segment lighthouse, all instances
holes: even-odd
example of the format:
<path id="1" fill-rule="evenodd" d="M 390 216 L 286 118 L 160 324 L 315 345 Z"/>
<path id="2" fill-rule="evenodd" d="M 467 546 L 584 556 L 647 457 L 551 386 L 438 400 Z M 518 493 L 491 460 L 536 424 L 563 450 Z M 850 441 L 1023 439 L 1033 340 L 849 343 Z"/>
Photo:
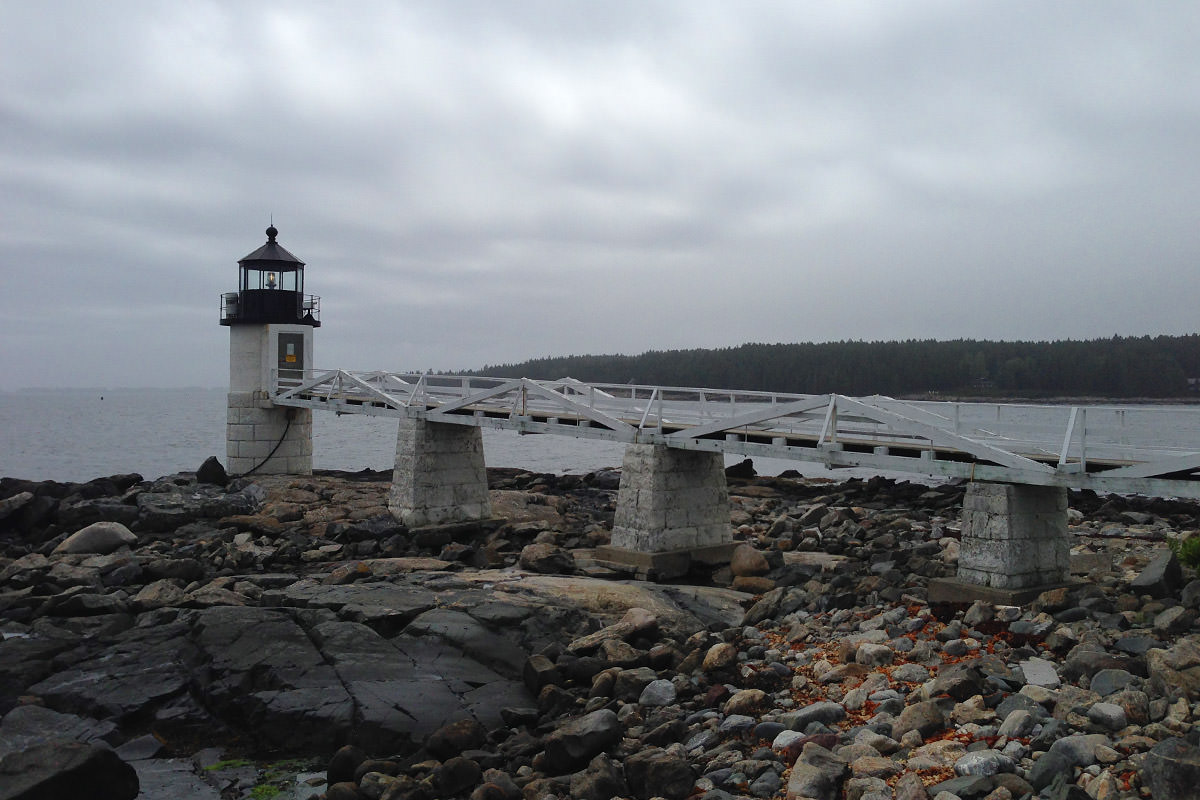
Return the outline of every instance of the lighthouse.
<path id="1" fill-rule="evenodd" d="M 239 291 L 222 293 L 220 324 L 230 328 L 230 378 L 227 425 L 227 470 L 231 475 L 260 474 L 312 474 L 312 411 L 305 409 L 277 406 L 270 400 L 278 389 L 296 385 L 312 370 L 314 328 L 319 327 L 319 297 L 304 294 L 304 263 L 277 242 L 278 230 L 273 226 L 266 228 L 267 242 L 239 261 Z"/>

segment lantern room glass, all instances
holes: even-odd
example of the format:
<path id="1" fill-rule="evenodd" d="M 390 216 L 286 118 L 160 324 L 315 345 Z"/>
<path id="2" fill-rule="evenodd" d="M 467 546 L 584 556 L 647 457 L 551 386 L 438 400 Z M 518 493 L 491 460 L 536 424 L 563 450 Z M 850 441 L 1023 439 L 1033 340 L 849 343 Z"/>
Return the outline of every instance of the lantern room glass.
<path id="1" fill-rule="evenodd" d="M 281 270 L 275 267 L 269 268 L 260 268 L 245 266 L 243 270 L 242 290 L 264 290 L 273 289 L 299 292 L 303 292 L 303 270 Z"/>

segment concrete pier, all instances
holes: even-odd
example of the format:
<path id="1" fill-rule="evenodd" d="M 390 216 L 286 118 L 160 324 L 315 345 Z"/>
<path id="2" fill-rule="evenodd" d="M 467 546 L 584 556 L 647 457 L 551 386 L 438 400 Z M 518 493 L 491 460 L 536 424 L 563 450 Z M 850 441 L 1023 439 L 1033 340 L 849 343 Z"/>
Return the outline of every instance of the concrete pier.
<path id="1" fill-rule="evenodd" d="M 929 588 L 931 601 L 966 601 L 977 599 L 1014 604 L 1028 602 L 1047 589 L 1065 585 L 1070 580 L 1070 545 L 1067 527 L 1067 493 L 1066 488 L 973 482 L 968 485 L 963 503 L 961 544 L 956 579 L 932 581 Z"/>
<path id="2" fill-rule="evenodd" d="M 393 480 L 389 495 L 389 511 L 409 528 L 485 519 L 491 516 L 481 431 L 479 427 L 429 422 L 411 416 L 399 420 Z"/>
<path id="3" fill-rule="evenodd" d="M 664 445 L 634 445 L 626 447 L 610 546 L 596 549 L 596 560 L 619 568 L 632 569 L 641 578 L 666 579 L 686 574 L 692 563 L 715 564 L 727 562 L 733 546 L 728 494 L 722 454 L 669 448 Z"/>

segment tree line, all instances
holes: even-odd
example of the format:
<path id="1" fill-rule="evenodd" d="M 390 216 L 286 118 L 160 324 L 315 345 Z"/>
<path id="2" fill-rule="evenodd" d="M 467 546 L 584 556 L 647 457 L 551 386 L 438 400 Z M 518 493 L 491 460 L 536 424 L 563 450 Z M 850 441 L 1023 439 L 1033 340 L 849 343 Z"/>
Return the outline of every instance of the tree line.
<path id="1" fill-rule="evenodd" d="M 1200 374 L 1200 335 L 1029 342 L 959 340 L 853 341 L 783 344 L 750 343 L 728 348 L 650 351 L 637 355 L 587 355 L 540 358 L 519 363 L 488 366 L 472 374 L 543 379 L 571 377 L 590 382 L 646 384 L 820 394 L 830 392 L 850 395 L 1020 397 L 1082 396 L 1120 398 L 1168 398 L 1195 395 Z"/>

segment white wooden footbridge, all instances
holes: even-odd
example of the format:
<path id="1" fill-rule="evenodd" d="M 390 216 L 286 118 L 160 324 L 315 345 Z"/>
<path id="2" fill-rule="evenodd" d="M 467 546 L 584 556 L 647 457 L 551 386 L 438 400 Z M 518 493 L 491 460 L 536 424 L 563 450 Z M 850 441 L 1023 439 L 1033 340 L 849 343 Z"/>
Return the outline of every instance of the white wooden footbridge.
<path id="1" fill-rule="evenodd" d="M 587 383 L 568 378 L 553 381 L 431 374 L 331 370 L 275 375 L 273 404 L 352 414 L 417 418 L 432 422 L 589 438 L 683 449 L 819 463 L 832 468 L 853 467 L 1022 485 L 1090 489 L 1097 491 L 1200 499 L 1200 407 L 1084 406 L 908 401 L 879 396 L 854 398 L 836 394 L 809 395 L 678 387 Z"/>

